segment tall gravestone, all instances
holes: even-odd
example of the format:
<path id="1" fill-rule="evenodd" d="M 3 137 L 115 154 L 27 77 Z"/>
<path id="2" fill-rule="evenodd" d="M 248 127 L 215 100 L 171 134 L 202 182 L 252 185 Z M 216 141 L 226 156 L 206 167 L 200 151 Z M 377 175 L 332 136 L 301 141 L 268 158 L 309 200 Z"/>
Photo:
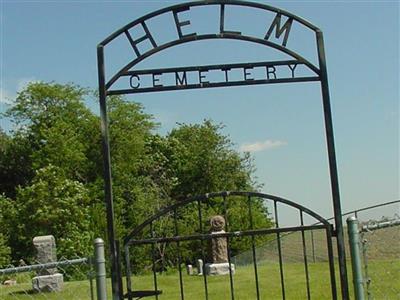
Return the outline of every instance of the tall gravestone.
<path id="1" fill-rule="evenodd" d="M 39 292 L 48 292 L 61 291 L 63 286 L 63 275 L 58 272 L 57 268 L 43 268 L 37 271 L 37 276 L 32 279 L 32 287 L 34 291 Z M 57 260 L 56 251 L 56 245 L 54 237 L 55 236 L 50 235 L 46 236 L 38 236 L 33 239 L 33 243 L 36 250 L 36 263 L 40 264 L 44 264 L 58 261 Z"/>
<path id="2" fill-rule="evenodd" d="M 205 270 L 207 275 L 222 275 L 229 274 L 230 269 L 233 275 L 235 271 L 234 264 L 229 264 L 228 255 L 227 241 L 226 237 L 217 237 L 211 239 L 209 246 L 208 261 L 205 266 Z M 225 220 L 222 216 L 216 215 L 218 216 L 213 216 L 210 220 L 211 230 L 211 234 L 218 234 L 225 233 Z"/>

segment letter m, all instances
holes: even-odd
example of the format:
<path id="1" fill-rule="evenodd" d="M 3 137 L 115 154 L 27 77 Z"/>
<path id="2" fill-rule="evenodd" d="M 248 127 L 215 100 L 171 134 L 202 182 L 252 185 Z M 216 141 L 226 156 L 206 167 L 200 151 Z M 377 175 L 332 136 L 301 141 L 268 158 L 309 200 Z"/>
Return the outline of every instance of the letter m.
<path id="1" fill-rule="evenodd" d="M 266 34 L 264 39 L 268 40 L 270 37 L 274 29 L 275 29 L 275 36 L 278 40 L 282 34 L 285 33 L 282 44 L 282 46 L 286 47 L 287 42 L 291 27 L 292 26 L 293 18 L 288 18 L 282 28 L 281 25 L 281 14 L 277 13 L 267 33 Z"/>

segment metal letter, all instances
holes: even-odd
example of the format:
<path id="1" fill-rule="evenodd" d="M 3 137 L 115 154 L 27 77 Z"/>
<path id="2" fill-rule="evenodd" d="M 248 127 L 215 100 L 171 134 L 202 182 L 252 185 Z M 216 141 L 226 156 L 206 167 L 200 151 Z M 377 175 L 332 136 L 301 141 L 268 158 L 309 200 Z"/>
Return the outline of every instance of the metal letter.
<path id="1" fill-rule="evenodd" d="M 156 78 L 156 76 L 159 76 L 163 73 L 153 73 L 152 76 L 153 87 L 161 87 L 164 85 L 160 84 L 155 83 L 160 81 L 160 78 Z"/>
<path id="2" fill-rule="evenodd" d="M 206 78 L 206 76 L 201 73 L 207 72 L 209 71 L 198 71 L 199 75 L 199 83 L 201 84 L 205 83 L 209 83 L 209 81 L 204 81 L 202 80 Z"/>
<path id="3" fill-rule="evenodd" d="M 273 66 L 267 66 L 266 69 L 267 73 L 267 77 L 268 81 L 270 78 L 270 74 L 274 75 L 274 79 L 277 79 L 276 72 L 276 68 Z"/>
<path id="4" fill-rule="evenodd" d="M 277 13 L 267 33 L 264 38 L 264 39 L 268 40 L 274 28 L 276 28 L 275 32 L 275 36 L 278 40 L 285 31 L 285 35 L 282 44 L 282 46 L 286 47 L 287 42 L 291 27 L 293 20 L 293 18 L 288 18 L 288 19 L 283 26 L 282 28 L 281 25 L 281 14 Z"/>
<path id="5" fill-rule="evenodd" d="M 189 20 L 182 21 L 182 22 L 179 20 L 178 13 L 184 11 L 189 11 L 190 9 L 190 7 L 184 7 L 173 11 L 173 14 L 177 30 L 180 39 L 181 39 L 185 37 L 194 36 L 196 36 L 196 33 L 192 33 L 184 35 L 182 32 L 182 31 L 181 27 L 186 26 L 191 24 Z"/>
<path id="6" fill-rule="evenodd" d="M 132 75 L 130 78 L 130 86 L 134 89 L 136 89 L 140 87 L 140 77 L 137 75 Z M 133 79 L 134 77 L 137 81 L 137 83 L 135 86 L 133 83 Z"/>
<path id="7" fill-rule="evenodd" d="M 293 67 L 289 64 L 288 66 L 290 69 L 292 73 L 292 78 L 295 78 L 295 76 L 294 72 L 297 67 L 297 64 L 292 65 L 295 67 L 291 68 Z"/>
<path id="8" fill-rule="evenodd" d="M 175 76 L 176 84 L 177 86 L 182 85 L 187 85 L 187 78 L 186 71 L 183 71 L 183 75 L 180 79 L 179 72 L 175 72 Z"/>
<path id="9" fill-rule="evenodd" d="M 251 70 L 254 68 L 250 67 L 245 68 L 247 67 L 245 67 L 243 70 L 244 76 L 244 80 L 246 81 L 250 81 L 255 79 L 253 78 L 249 78 L 248 75 L 253 75 L 250 73 L 246 71 Z"/>
<path id="10" fill-rule="evenodd" d="M 225 22 L 225 4 L 222 4 L 220 10 L 220 33 L 223 34 L 232 34 L 241 35 L 241 32 L 235 31 L 226 31 L 224 30 Z"/>
<path id="11" fill-rule="evenodd" d="M 224 69 L 220 69 L 225 72 L 225 78 L 226 82 L 229 82 L 228 73 L 229 70 L 230 72 L 231 68 L 222 68 Z"/>
<path id="12" fill-rule="evenodd" d="M 139 57 L 142 55 L 141 54 L 137 46 L 140 43 L 147 39 L 149 39 L 153 47 L 155 48 L 158 46 L 157 45 L 148 28 L 144 21 L 140 23 L 141 24 L 145 32 L 145 35 L 135 40 L 134 41 L 128 30 L 125 30 L 124 32 L 137 56 Z"/>

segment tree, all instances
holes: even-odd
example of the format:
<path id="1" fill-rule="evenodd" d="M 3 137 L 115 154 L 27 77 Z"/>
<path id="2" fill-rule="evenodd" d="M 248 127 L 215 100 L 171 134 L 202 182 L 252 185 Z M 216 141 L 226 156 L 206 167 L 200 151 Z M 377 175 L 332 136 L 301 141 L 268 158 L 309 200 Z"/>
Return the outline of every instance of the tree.
<path id="1" fill-rule="evenodd" d="M 33 176 L 31 165 L 31 159 L 30 155 L 31 151 L 30 140 L 18 133 L 11 137 L 1 130 L 0 131 L 0 193 L 4 193 L 7 197 L 14 198 L 16 191 L 16 187 L 20 185 L 22 186 L 28 183 Z"/>
<path id="2" fill-rule="evenodd" d="M 4 114 L 16 124 L 15 130 L 7 134 L 0 132 L 0 188 L 7 198 L 7 206 L 12 208 L 6 222 L 11 231 L 0 229 L 0 233 L 6 241 L 6 247 L 11 247 L 14 261 L 32 256 L 32 239 L 35 235 L 52 234 L 56 237 L 60 256 L 86 255 L 94 236 L 106 237 L 106 223 L 104 197 L 103 164 L 101 149 L 100 118 L 85 105 L 93 92 L 76 85 L 38 82 L 30 84 L 16 96 L 14 105 Z M 223 126 L 207 120 L 200 124 L 181 124 L 164 137 L 154 132 L 158 125 L 151 115 L 146 114 L 140 104 L 128 102 L 118 95 L 107 99 L 109 124 L 114 206 L 117 236 L 121 239 L 136 226 L 159 210 L 188 196 L 224 190 L 253 190 L 257 187 L 251 178 L 254 170 L 250 156 L 238 153 L 227 136 L 221 133 Z M 192 232 L 198 226 L 192 222 L 196 212 L 188 208 L 181 214 L 182 234 Z M 265 225 L 269 222 L 266 209 L 260 201 L 255 207 L 254 218 Z M 237 224 L 246 221 L 242 218 L 245 206 L 241 205 L 230 209 L 229 214 Z M 220 211 L 222 203 L 215 201 L 208 204 L 205 215 Z M 175 261 L 177 256 L 165 257 L 165 247 L 161 247 L 159 253 L 163 261 Z M 169 219 L 156 229 L 165 232 L 172 230 Z M 188 247 L 185 256 L 190 257 L 197 255 L 198 249 Z M 24 220 L 16 226 L 14 220 Z M 242 246 L 238 245 L 235 249 L 240 252 Z"/>
<path id="3" fill-rule="evenodd" d="M 28 249 L 28 251 L 16 254 L 25 257 L 33 257 L 32 239 L 36 236 L 45 235 L 53 235 L 57 243 L 57 252 L 59 257 L 71 257 L 78 256 L 83 257 L 90 254 L 93 237 L 90 228 L 91 220 L 88 192 L 82 183 L 65 178 L 65 174 L 60 168 L 50 165 L 46 167 L 38 170 L 32 182 L 29 186 L 18 188 L 15 204 L 18 210 L 16 219 L 24 221 L 17 224 L 18 241 L 15 249 L 22 250 Z"/>
<path id="4" fill-rule="evenodd" d="M 256 190 L 256 185 L 251 179 L 254 169 L 251 158 L 248 154 L 242 155 L 233 149 L 233 145 L 229 138 L 221 133 L 223 126 L 216 124 L 209 120 L 205 120 L 202 124 L 181 124 L 170 132 L 166 137 L 153 136 L 148 143 L 147 157 L 151 160 L 147 166 L 146 173 L 150 175 L 152 180 L 158 188 L 162 187 L 162 192 L 161 206 L 166 206 L 175 202 L 191 196 L 227 190 Z M 238 201 L 234 199 L 227 210 L 231 230 L 241 230 L 249 227 L 247 202 Z M 179 219 L 179 232 L 181 235 L 198 233 L 197 206 L 189 205 L 188 207 L 180 210 Z M 268 216 L 268 210 L 261 199 L 255 199 L 253 206 L 253 220 L 255 228 L 268 228 L 273 224 Z M 209 201 L 203 208 L 203 227 L 206 231 L 209 227 L 208 218 L 217 214 L 221 214 L 224 210 L 222 199 L 216 198 Z M 157 247 L 157 255 L 163 266 L 170 264 L 177 261 L 177 251 L 172 250 L 175 245 L 159 243 Z M 161 235 L 170 235 L 174 234 L 174 228 L 172 216 L 166 216 L 154 225 L 154 230 Z M 184 260 L 191 260 L 201 257 L 201 246 L 197 243 L 182 245 L 181 254 Z M 232 242 L 232 256 L 251 248 L 250 240 L 236 240 Z M 261 238 L 256 242 L 259 244 L 266 240 Z"/>
<path id="5" fill-rule="evenodd" d="M 15 137 L 19 137 L 19 144 L 27 143 L 30 168 L 36 170 L 51 164 L 60 168 L 69 177 L 82 182 L 86 181 L 93 171 L 93 166 L 87 158 L 92 145 L 87 141 L 92 137 L 99 138 L 98 129 L 98 118 L 85 106 L 84 101 L 90 92 L 72 84 L 60 85 L 62 84 L 37 82 L 29 84 L 26 88 L 17 95 L 14 106 L 9 109 L 5 115 L 10 118 L 18 128 L 15 133 Z"/>
<path id="6" fill-rule="evenodd" d="M 54 83 L 39 83 L 30 84 L 17 95 L 14 106 L 5 113 L 15 124 L 15 130 L 5 138 L 5 146 L 1 148 L 0 164 L 5 166 L 0 175 L 4 180 L 1 184 L 2 191 L 11 198 L 12 205 L 17 209 L 18 213 L 9 223 L 12 229 L 9 238 L 14 260 L 32 258 L 32 238 L 37 235 L 52 234 L 56 237 L 59 248 L 59 254 L 63 256 L 73 256 L 86 254 L 91 244 L 90 211 L 97 199 L 89 199 L 89 184 L 101 176 L 99 161 L 93 159 L 93 152 L 100 140 L 98 117 L 91 112 L 84 104 L 89 92 L 73 84 L 62 85 Z M 15 220 L 24 220 L 17 225 Z M 71 223 L 66 217 L 72 217 Z M 74 243 L 82 243 L 75 247 Z"/>
<path id="7" fill-rule="evenodd" d="M 192 125 L 182 124 L 177 128 L 172 130 L 167 139 L 176 141 L 177 148 L 174 152 L 174 156 L 170 157 L 175 171 L 175 177 L 179 178 L 179 182 L 172 192 L 172 196 L 176 198 L 181 198 L 189 195 L 202 194 L 213 191 L 230 190 L 244 190 L 255 189 L 251 180 L 253 169 L 251 158 L 247 155 L 241 156 L 238 152 L 234 150 L 231 142 L 227 136 L 221 134 L 222 125 L 214 124 L 210 120 L 206 120 L 201 124 Z"/>
<path id="8" fill-rule="evenodd" d="M 55 205 L 62 205 L 63 201 L 50 201 L 52 190 L 45 194 L 40 186 L 58 186 L 55 184 L 81 184 L 88 199 L 85 203 L 85 209 L 90 209 L 90 232 L 99 236 L 105 236 L 106 229 L 103 174 L 100 127 L 100 118 L 84 105 L 92 92 L 75 85 L 37 82 L 30 84 L 18 94 L 14 105 L 4 114 L 16 124 L 16 129 L 8 136 L 4 134 L 0 135 L 5 146 L 1 148 L 0 164 L 6 167 L 0 171 L 2 190 L 18 204 L 21 211 L 21 217 L 28 217 L 32 208 L 27 203 L 36 204 L 46 210 Z M 121 97 L 111 97 L 108 101 L 112 151 L 112 161 L 114 181 L 114 199 L 118 233 L 122 236 L 141 218 L 131 213 L 131 202 L 144 208 L 147 190 L 145 177 L 139 175 L 145 141 L 155 126 L 150 116 L 143 113 L 140 104 L 124 102 Z M 29 244 L 33 235 L 38 235 L 42 230 L 39 223 L 32 222 L 31 227 L 24 228 L 12 235 L 23 237 L 18 241 L 13 242 L 15 259 L 30 255 Z M 58 230 L 62 219 L 53 218 L 54 228 Z M 51 169 L 55 177 L 45 176 Z M 73 200 L 68 210 L 73 210 Z M 37 214 L 33 214 L 37 218 L 41 217 Z M 45 198 L 49 202 L 42 202 Z M 56 189 L 54 193 L 61 192 Z M 66 255 L 69 251 L 63 251 Z"/>
<path id="9" fill-rule="evenodd" d="M 16 211 L 11 202 L 6 196 L 0 194 L 0 254 L 0 268 L 5 267 L 11 263 L 11 253 L 10 240 L 12 229 L 12 224 L 8 221 L 15 217 Z"/>

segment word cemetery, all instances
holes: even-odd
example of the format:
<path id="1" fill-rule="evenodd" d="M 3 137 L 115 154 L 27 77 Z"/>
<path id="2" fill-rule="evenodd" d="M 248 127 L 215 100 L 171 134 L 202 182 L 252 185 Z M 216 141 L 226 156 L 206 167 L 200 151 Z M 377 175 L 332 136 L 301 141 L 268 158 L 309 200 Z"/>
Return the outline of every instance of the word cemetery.
<path id="1" fill-rule="evenodd" d="M 190 67 L 174 69 L 154 70 L 132 71 L 126 73 L 129 77 L 129 84 L 132 89 L 130 93 L 141 92 L 147 92 L 197 88 L 245 85 L 273 83 L 291 82 L 294 78 L 297 82 L 302 81 L 316 81 L 319 77 L 296 77 L 296 70 L 299 64 L 295 62 L 292 64 L 285 62 L 281 64 L 277 63 L 256 63 L 243 65 L 241 64 L 235 64 L 219 66 Z"/>

